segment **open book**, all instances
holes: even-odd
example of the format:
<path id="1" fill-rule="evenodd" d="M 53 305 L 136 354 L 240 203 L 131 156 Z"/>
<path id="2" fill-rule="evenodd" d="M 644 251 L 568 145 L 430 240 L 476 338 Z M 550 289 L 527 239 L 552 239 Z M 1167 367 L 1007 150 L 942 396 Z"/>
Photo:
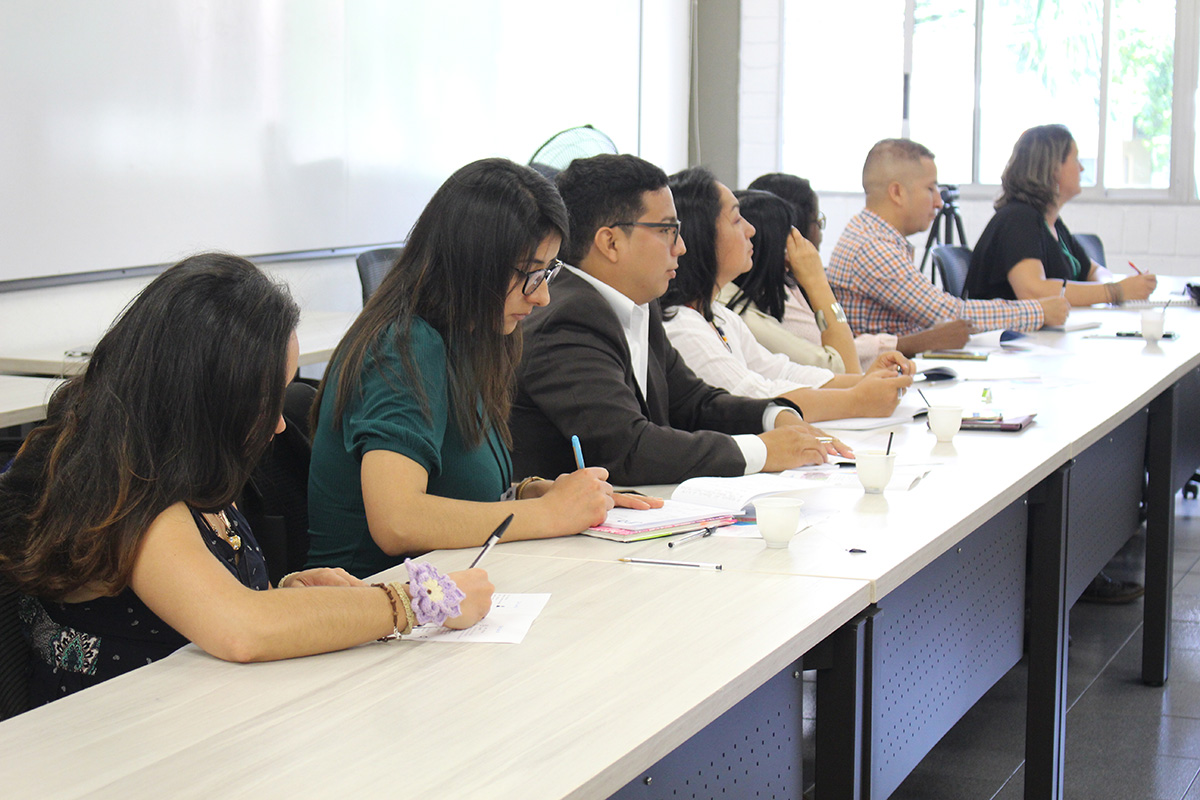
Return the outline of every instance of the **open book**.
<path id="1" fill-rule="evenodd" d="M 615 508 L 610 510 L 603 524 L 584 531 L 587 535 L 618 541 L 638 541 L 735 523 L 735 517 L 751 509 L 755 498 L 813 487 L 813 482 L 801 476 L 784 473 L 760 473 L 753 475 L 734 477 L 698 477 L 682 482 L 660 509 L 638 510 Z"/>

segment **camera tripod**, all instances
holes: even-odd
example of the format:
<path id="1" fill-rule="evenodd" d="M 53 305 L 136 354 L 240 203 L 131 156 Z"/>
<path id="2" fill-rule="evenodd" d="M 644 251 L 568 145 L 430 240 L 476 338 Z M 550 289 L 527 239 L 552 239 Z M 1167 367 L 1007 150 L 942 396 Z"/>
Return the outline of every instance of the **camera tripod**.
<path id="1" fill-rule="evenodd" d="M 959 197 L 959 190 L 957 185 L 939 185 L 943 205 L 932 223 L 919 270 L 922 274 L 930 257 L 933 246 L 941 244 L 953 244 L 955 229 L 960 243 L 964 248 L 967 244 L 963 225 L 958 212 L 957 201 Z M 936 282 L 935 274 L 936 268 L 930 261 L 930 274 L 931 282 Z M 944 241 L 938 224 L 943 223 Z"/>

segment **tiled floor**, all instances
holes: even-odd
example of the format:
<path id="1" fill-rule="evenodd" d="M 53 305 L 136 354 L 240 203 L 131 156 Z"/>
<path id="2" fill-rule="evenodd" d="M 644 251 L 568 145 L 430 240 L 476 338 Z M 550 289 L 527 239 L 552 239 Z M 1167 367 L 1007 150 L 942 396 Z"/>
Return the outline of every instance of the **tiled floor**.
<path id="1" fill-rule="evenodd" d="M 1065 798 L 1072 800 L 1200 800 L 1200 500 L 1177 500 L 1171 676 L 1165 688 L 1145 687 L 1140 680 L 1142 603 L 1114 607 L 1079 604 L 1070 613 L 1071 646 L 1069 650 Z M 892 800 L 1016 800 L 1023 797 L 1026 671 L 1024 662 L 1018 664 L 953 728 L 892 795 Z M 1130 542 L 1107 571 L 1115 577 L 1141 579 L 1144 539 L 1139 535 Z M 806 724 L 807 744 L 813 728 Z"/>

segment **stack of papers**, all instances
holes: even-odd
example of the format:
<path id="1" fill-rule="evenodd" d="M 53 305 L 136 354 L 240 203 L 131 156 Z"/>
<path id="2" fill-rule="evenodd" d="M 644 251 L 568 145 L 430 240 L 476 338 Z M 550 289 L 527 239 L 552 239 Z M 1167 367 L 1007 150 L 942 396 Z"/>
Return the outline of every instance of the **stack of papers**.
<path id="1" fill-rule="evenodd" d="M 582 533 L 591 536 L 616 541 L 639 541 L 693 531 L 708 527 L 730 525 L 735 521 L 729 512 L 706 505 L 700 505 L 668 499 L 661 508 L 641 510 L 622 508 L 611 509 L 602 525 L 590 528 Z"/>
<path id="2" fill-rule="evenodd" d="M 751 509 L 754 498 L 812 488 L 814 483 L 804 475 L 760 473 L 752 475 L 733 477 L 697 477 L 683 482 L 675 490 L 671 499 L 665 500 L 662 508 L 643 510 L 616 508 L 610 510 L 603 524 L 584 531 L 586 535 L 617 541 L 639 541 L 708 528 L 731 525 L 738 520 L 734 518 Z"/>

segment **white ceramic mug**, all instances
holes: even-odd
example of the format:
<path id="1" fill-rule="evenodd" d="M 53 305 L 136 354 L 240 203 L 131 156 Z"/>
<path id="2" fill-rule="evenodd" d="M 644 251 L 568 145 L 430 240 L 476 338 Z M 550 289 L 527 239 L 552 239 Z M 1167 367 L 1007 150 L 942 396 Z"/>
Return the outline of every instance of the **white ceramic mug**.
<path id="1" fill-rule="evenodd" d="M 887 454 L 881 450 L 873 451 L 859 451 L 856 455 L 856 471 L 859 479 L 867 493 L 881 493 L 890 481 L 894 468 L 895 454 Z"/>
<path id="2" fill-rule="evenodd" d="M 961 427 L 963 408 L 959 406 L 943 406 L 939 405 L 928 407 L 928 424 L 930 429 L 934 434 L 939 442 L 950 442 Z"/>
<path id="3" fill-rule="evenodd" d="M 788 546 L 798 527 L 803 500 L 794 497 L 778 496 L 769 496 L 755 499 L 754 503 L 756 518 L 756 525 L 768 548 L 784 548 Z"/>

